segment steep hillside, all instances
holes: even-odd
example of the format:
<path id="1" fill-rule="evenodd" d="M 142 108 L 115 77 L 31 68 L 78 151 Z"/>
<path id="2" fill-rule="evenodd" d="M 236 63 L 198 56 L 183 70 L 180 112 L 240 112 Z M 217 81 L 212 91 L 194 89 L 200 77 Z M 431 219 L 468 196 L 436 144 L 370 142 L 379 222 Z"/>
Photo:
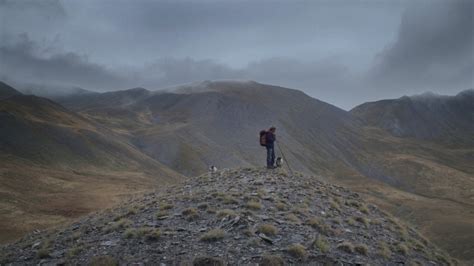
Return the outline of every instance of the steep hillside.
<path id="1" fill-rule="evenodd" d="M 213 164 L 223 167 L 233 167 L 245 165 L 261 165 L 264 161 L 262 157 L 265 151 L 257 144 L 256 136 L 260 130 L 275 124 L 283 148 L 291 148 L 287 155 L 295 162 L 296 169 L 309 172 L 345 169 L 350 172 L 357 161 L 345 152 L 349 146 L 357 147 L 357 124 L 348 113 L 338 108 L 310 97 L 299 91 L 251 82 L 204 82 L 195 89 L 179 87 L 174 91 L 135 94 L 135 90 L 106 94 L 92 95 L 64 100 L 60 102 L 84 115 L 131 137 L 133 143 L 147 154 L 172 168 L 189 175 L 199 174 L 206 170 L 208 165 Z M 118 101 L 108 104 L 105 99 L 127 98 L 127 101 Z"/>
<path id="2" fill-rule="evenodd" d="M 133 200 L 119 208 L 89 216 L 63 229 L 32 234 L 15 243 L 1 248 L 2 262 L 17 265 L 56 264 L 78 264 L 107 265 L 123 264 L 210 265 L 237 265 L 257 263 L 264 265 L 277 265 L 301 263 L 342 264 L 445 264 L 455 262 L 413 230 L 372 205 L 364 203 L 360 196 L 344 188 L 320 182 L 317 178 L 299 175 L 290 177 L 283 172 L 247 168 L 234 170 L 226 170 L 189 179 L 183 186 L 174 187 Z"/>
<path id="3" fill-rule="evenodd" d="M 452 142 L 461 146 L 468 144 L 473 147 L 474 141 L 474 105 L 474 89 L 461 92 L 455 96 L 443 96 L 427 93 L 420 95 L 408 97 L 407 96 L 397 99 L 365 103 L 352 109 L 351 113 L 358 117 L 368 125 L 382 128 L 387 130 L 395 136 L 406 137 L 413 137 L 418 139 L 431 140 L 435 140 L 445 142 Z"/>
<path id="4" fill-rule="evenodd" d="M 35 229 L 45 227 L 68 221 L 95 210 L 111 206 L 127 195 L 145 191 L 158 186 L 175 182 L 181 178 L 179 174 L 139 151 L 124 138 L 113 132 L 73 112 L 50 100 L 40 97 L 17 94 L 0 100 L 0 206 L 1 212 L 0 227 L 1 243 L 13 239 Z"/>
<path id="5" fill-rule="evenodd" d="M 3 99 L 7 98 L 14 95 L 21 95 L 21 93 L 20 92 L 16 90 L 12 87 L 5 83 L 0 81 L 0 100 Z"/>

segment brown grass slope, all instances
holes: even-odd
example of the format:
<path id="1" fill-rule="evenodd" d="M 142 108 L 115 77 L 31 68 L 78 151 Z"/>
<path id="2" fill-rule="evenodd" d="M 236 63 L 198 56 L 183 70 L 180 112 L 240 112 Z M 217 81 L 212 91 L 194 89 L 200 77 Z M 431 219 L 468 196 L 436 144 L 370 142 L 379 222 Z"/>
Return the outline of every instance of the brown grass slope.
<path id="1" fill-rule="evenodd" d="M 95 210 L 110 206 L 125 196 L 181 179 L 179 174 L 142 153 L 122 137 L 96 123 L 70 111 L 50 100 L 34 96 L 13 95 L 0 101 L 0 233 L 2 242 L 8 241 L 32 230 L 68 221 Z"/>
<path id="2" fill-rule="evenodd" d="M 417 139 L 432 140 L 462 147 L 468 145 L 473 148 L 474 142 L 472 135 L 474 128 L 474 89 L 469 89 L 461 92 L 454 96 L 445 96 L 428 93 L 408 97 L 407 96 L 397 99 L 365 103 L 353 108 L 350 112 L 370 126 L 375 126 L 386 130 L 395 136 L 404 137 L 412 137 Z"/>
<path id="3" fill-rule="evenodd" d="M 2 262 L 14 265 L 59 264 L 88 264 L 103 260 L 114 264 L 185 265 L 248 265 L 258 263 L 265 265 L 363 264 L 386 265 L 413 264 L 425 265 L 429 264 L 444 265 L 457 263 L 410 227 L 383 212 L 373 205 L 365 203 L 358 194 L 345 188 L 318 181 L 317 177 L 297 174 L 291 177 L 281 171 L 249 168 L 225 170 L 188 179 L 182 186 L 175 186 L 159 192 L 146 194 L 116 208 L 89 216 L 65 228 L 29 235 L 16 243 L 1 248 Z"/>

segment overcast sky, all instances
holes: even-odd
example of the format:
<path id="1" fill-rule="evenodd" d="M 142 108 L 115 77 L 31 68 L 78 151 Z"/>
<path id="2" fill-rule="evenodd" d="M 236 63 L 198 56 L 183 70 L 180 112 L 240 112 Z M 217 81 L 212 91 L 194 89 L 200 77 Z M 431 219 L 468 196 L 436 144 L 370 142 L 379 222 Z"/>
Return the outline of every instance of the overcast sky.
<path id="1" fill-rule="evenodd" d="M 152 90 L 195 81 L 223 79 L 251 80 L 300 89 L 314 97 L 347 109 L 363 102 L 431 91 L 442 94 L 454 94 L 462 90 L 474 87 L 474 1 L 467 0 L 361 1 L 337 0 L 289 1 L 220 1 L 82 0 L 0 0 L 0 79 L 20 87 L 36 86 L 58 88 L 78 87 L 101 91 L 123 89 L 141 86 Z"/>

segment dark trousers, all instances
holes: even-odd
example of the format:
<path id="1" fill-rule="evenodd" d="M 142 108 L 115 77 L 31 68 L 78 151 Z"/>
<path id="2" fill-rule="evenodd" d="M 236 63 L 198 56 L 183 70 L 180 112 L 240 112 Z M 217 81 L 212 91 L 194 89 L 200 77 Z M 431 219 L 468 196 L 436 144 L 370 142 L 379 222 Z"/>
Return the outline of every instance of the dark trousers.
<path id="1" fill-rule="evenodd" d="M 267 167 L 269 167 L 274 166 L 275 160 L 275 155 L 274 146 L 268 146 L 266 147 L 267 151 Z"/>

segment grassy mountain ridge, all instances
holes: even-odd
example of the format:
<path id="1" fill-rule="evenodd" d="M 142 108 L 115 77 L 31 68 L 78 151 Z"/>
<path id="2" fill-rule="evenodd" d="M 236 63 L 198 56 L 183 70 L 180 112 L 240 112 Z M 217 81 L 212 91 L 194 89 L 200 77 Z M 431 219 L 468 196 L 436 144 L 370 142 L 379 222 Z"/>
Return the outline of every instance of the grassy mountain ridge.
<path id="1" fill-rule="evenodd" d="M 399 137 L 411 137 L 419 139 L 434 140 L 456 144 L 461 147 L 466 145 L 473 146 L 472 132 L 474 132 L 474 89 L 469 89 L 461 92 L 454 96 L 444 96 L 427 93 L 413 96 L 405 96 L 398 99 L 364 103 L 352 109 L 351 113 L 358 117 L 368 125 L 382 128 Z"/>
<path id="2" fill-rule="evenodd" d="M 48 99 L 29 95 L 16 94 L 0 100 L 0 191 L 2 218 L 0 222 L 1 242 L 11 240 L 35 228 L 41 228 L 68 221 L 95 210 L 111 206 L 125 196 L 179 180 L 181 175 L 145 155 L 139 151 L 124 138 L 102 126 L 75 113 Z"/>
<path id="3" fill-rule="evenodd" d="M 16 243 L 6 246 L 2 250 L 4 263 L 31 265 L 41 262 L 51 264 L 66 263 L 85 264 L 102 262 L 128 264 L 213 265 L 237 265 L 257 263 L 264 265 L 323 264 L 397 264 L 401 263 L 436 264 L 457 263 L 414 230 L 362 200 L 359 195 L 341 187 L 321 182 L 315 177 L 301 175 L 289 176 L 283 171 L 247 168 L 225 170 L 188 179 L 182 186 L 171 187 L 163 191 L 146 194 L 111 210 L 88 216 L 67 227 L 58 230 L 29 235 Z"/>

